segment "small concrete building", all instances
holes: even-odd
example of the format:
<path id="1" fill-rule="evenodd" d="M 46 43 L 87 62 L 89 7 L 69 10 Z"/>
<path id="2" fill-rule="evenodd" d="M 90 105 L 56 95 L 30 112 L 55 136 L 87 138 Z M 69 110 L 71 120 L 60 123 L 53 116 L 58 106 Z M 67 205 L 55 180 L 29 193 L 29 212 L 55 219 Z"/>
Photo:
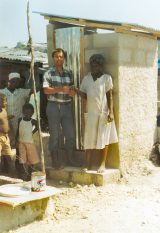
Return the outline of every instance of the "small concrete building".
<path id="1" fill-rule="evenodd" d="M 157 39 L 160 35 L 160 31 L 138 25 L 101 21 L 61 16 L 43 13 L 39 13 L 48 21 L 47 32 L 48 55 L 49 65 L 52 65 L 51 53 L 54 48 L 61 47 L 67 52 L 67 66 L 73 70 L 75 84 L 78 88 L 84 76 L 88 71 L 88 65 L 89 57 L 95 53 L 100 53 L 104 55 L 106 59 L 106 72 L 112 75 L 114 86 L 114 108 L 116 124 L 119 138 L 119 143 L 111 146 L 109 152 L 107 166 L 121 169 L 122 173 L 130 169 L 133 161 L 142 156 L 148 157 L 152 149 L 155 126 L 156 122 L 157 106 L 157 70 L 158 52 Z M 78 97 L 75 97 L 75 114 L 77 134 L 77 149 L 83 149 L 83 117 L 84 105 Z M 98 29 L 103 29 L 103 33 L 99 33 Z"/>
<path id="2" fill-rule="evenodd" d="M 160 40 L 158 40 L 158 77 L 157 88 L 158 94 L 157 92 L 158 106 L 159 110 L 160 108 Z"/>

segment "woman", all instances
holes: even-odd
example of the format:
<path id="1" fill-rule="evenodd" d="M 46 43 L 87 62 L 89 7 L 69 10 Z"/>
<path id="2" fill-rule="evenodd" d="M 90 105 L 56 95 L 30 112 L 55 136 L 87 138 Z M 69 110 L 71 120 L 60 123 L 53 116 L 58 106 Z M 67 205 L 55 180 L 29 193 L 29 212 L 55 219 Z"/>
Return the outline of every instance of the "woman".
<path id="1" fill-rule="evenodd" d="M 118 142 L 116 130 L 113 118 L 113 110 L 112 87 L 113 89 L 112 79 L 110 75 L 104 73 L 104 69 L 105 61 L 104 57 L 100 54 L 95 54 L 90 57 L 89 63 L 90 61 L 90 66 L 91 72 L 86 75 L 82 81 L 80 88 L 80 92 L 78 89 L 77 92 L 78 94 L 87 99 L 87 113 L 85 113 L 85 123 L 84 144 L 84 148 L 86 151 L 86 159 L 85 164 L 84 171 L 91 169 L 91 154 L 93 149 L 100 150 L 101 159 L 100 160 L 100 164 L 98 168 L 97 172 L 102 173 L 105 169 L 105 164 L 108 152 L 108 145 L 114 143 Z"/>

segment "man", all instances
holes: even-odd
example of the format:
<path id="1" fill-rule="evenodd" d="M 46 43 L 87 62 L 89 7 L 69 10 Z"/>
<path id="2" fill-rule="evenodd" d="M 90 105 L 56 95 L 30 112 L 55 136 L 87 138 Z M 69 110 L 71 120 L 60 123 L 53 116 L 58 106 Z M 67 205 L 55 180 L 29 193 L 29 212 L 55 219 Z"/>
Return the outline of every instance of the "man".
<path id="1" fill-rule="evenodd" d="M 47 107 L 46 111 L 48 120 L 50 137 L 49 145 L 49 149 L 51 154 L 52 162 L 52 166 L 56 168 L 60 168 L 62 164 L 61 163 L 59 154 L 58 156 L 59 142 L 59 132 L 61 126 L 62 128 L 65 139 L 65 148 L 68 160 L 71 165 L 75 165 L 73 158 L 73 152 L 75 148 L 75 129 L 73 116 L 72 105 L 72 98 L 75 93 L 71 87 L 73 84 L 73 80 L 71 72 L 63 68 L 65 58 L 65 54 L 64 49 L 58 48 L 52 52 L 53 64 L 55 65 L 49 69 L 44 75 L 43 88 L 48 100 Z"/>
<path id="2" fill-rule="evenodd" d="M 8 87 L 5 88 L 0 90 L 0 93 L 2 93 L 6 96 L 7 100 L 7 114 L 14 117 L 10 120 L 9 120 L 11 135 L 11 145 L 13 146 L 15 143 L 15 138 L 17 130 L 18 124 L 18 120 L 22 115 L 22 107 L 30 97 L 31 91 L 32 90 L 28 89 L 19 88 L 20 76 L 20 74 L 18 73 L 10 73 L 8 77 L 9 78 L 8 83 Z"/>

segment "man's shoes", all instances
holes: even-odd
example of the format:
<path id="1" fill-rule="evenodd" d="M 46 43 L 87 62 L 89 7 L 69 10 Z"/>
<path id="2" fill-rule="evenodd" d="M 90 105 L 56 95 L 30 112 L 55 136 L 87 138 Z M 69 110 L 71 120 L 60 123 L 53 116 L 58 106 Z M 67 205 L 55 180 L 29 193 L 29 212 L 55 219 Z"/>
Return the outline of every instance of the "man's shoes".
<path id="1" fill-rule="evenodd" d="M 67 164 L 68 166 L 79 167 L 80 166 L 79 162 L 75 160 L 74 151 L 72 150 L 68 150 L 66 151 L 67 159 Z"/>

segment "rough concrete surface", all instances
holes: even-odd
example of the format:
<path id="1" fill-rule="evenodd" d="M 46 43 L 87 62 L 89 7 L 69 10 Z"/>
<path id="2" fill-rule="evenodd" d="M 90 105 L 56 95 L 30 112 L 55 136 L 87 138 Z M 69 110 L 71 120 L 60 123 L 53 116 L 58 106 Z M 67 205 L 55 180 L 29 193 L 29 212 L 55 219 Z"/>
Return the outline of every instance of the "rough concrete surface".
<path id="1" fill-rule="evenodd" d="M 41 221 L 36 221 L 33 223 L 26 226 L 22 226 L 18 229 L 10 232 L 19 233 L 47 233 L 51 232 L 58 233 L 131 233 L 159 233 L 160 231 L 160 184 L 160 167 L 154 167 L 146 158 L 140 159 L 130 169 L 130 174 L 126 173 L 125 175 L 118 184 L 110 184 L 100 187 L 96 187 L 93 185 L 85 185 L 83 186 L 72 183 L 61 183 L 56 186 L 60 187 L 63 192 L 54 199 L 55 203 L 55 213 L 51 209 L 49 217 Z M 51 180 L 49 184 L 53 184 Z"/>
<path id="2" fill-rule="evenodd" d="M 52 168 L 48 168 L 46 169 L 48 178 L 50 179 L 66 181 L 67 182 L 71 182 L 85 185 L 84 184 L 88 185 L 93 184 L 97 186 L 101 186 L 109 183 L 113 183 L 117 182 L 120 178 L 120 171 L 117 169 L 106 169 L 104 173 L 97 173 L 96 170 L 91 170 L 86 172 L 82 172 L 80 168 L 68 167 L 63 168 L 65 169 L 57 170 Z"/>
<path id="3" fill-rule="evenodd" d="M 50 212 L 51 209 L 53 214 L 55 207 L 54 203 L 51 199 L 53 196 L 60 192 L 60 190 L 53 187 L 47 186 L 45 191 L 40 192 L 36 192 L 26 191 L 26 194 L 23 193 L 23 195 L 18 195 L 14 194 L 14 196 L 3 195 L 0 192 L 0 233 L 2 233 L 7 230 L 14 229 L 20 226 L 20 225 L 32 222 L 37 219 L 41 219 L 45 216 L 47 216 Z M 22 183 L 18 184 L 11 184 L 0 186 L 2 192 L 2 188 L 4 193 L 5 195 L 5 189 L 9 188 L 8 187 L 12 188 L 21 187 Z M 26 187 L 30 187 L 29 181 Z M 13 193 L 13 188 L 12 191 Z M 18 193 L 18 188 L 17 191 Z"/>

